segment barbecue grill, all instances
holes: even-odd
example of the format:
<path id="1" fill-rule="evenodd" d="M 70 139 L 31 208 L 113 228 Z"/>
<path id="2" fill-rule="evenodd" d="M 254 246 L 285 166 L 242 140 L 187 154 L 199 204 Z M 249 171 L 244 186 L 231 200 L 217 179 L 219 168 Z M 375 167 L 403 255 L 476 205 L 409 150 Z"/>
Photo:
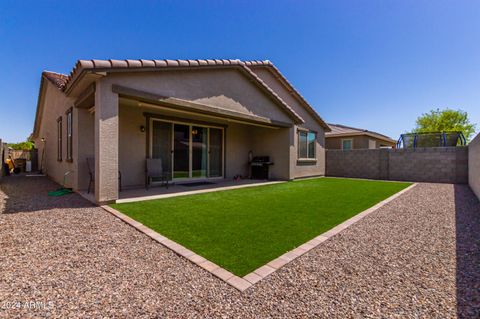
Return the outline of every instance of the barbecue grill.
<path id="1" fill-rule="evenodd" d="M 269 156 L 257 156 L 252 159 L 250 163 L 251 171 L 251 178 L 254 179 L 259 179 L 268 180 L 269 178 L 269 166 L 274 164 L 275 163 L 271 162 Z"/>

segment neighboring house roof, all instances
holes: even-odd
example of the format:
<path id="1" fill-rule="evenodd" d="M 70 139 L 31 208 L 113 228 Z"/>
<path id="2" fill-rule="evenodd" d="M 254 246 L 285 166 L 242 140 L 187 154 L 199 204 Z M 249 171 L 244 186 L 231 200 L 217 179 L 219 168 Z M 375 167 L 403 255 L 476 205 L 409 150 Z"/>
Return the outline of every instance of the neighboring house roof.
<path id="1" fill-rule="evenodd" d="M 331 132 L 326 132 L 325 136 L 326 138 L 337 137 L 344 137 L 364 135 L 376 138 L 391 143 L 396 143 L 396 141 L 385 135 L 375 132 L 364 129 L 347 126 L 339 124 L 334 124 L 328 123 L 329 127 L 331 128 Z"/>
<path id="2" fill-rule="evenodd" d="M 294 88 L 270 61 L 242 61 L 238 59 L 218 60 L 220 59 L 194 60 L 146 60 L 142 59 L 136 60 L 97 60 L 78 60 L 71 72 L 67 75 L 46 71 L 42 72 L 42 80 L 46 79 L 53 83 L 60 90 L 68 94 L 76 84 L 87 73 L 138 71 L 154 71 L 160 69 L 201 68 L 217 68 L 222 67 L 239 68 L 259 87 L 282 107 L 297 124 L 301 124 L 305 122 L 302 117 L 298 114 L 248 66 L 264 66 L 269 68 L 276 76 L 289 92 L 291 92 L 326 131 L 331 131 L 326 123 Z M 37 105 L 37 118 L 35 122 L 34 136 L 38 128 L 37 122 L 39 114 L 39 108 Z M 42 82 L 38 101 L 40 105 L 42 93 Z"/>

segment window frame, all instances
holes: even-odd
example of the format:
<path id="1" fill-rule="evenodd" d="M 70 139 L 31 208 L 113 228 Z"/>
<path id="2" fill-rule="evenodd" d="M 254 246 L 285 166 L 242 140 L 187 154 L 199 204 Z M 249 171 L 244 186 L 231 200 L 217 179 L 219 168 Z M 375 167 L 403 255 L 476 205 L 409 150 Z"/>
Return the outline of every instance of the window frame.
<path id="1" fill-rule="evenodd" d="M 66 160 L 70 162 L 73 162 L 73 107 L 72 107 L 67 110 L 66 115 L 66 136 L 67 142 L 66 149 L 67 153 L 66 156 Z"/>
<path id="2" fill-rule="evenodd" d="M 316 161 L 317 159 L 317 147 L 316 143 L 317 139 L 317 132 L 311 130 L 305 129 L 298 129 L 297 134 L 297 159 L 300 161 Z M 305 142 L 306 156 L 302 156 L 301 151 L 301 135 L 305 133 Z M 309 149 L 309 134 L 313 134 L 314 137 L 313 142 L 314 140 L 313 154 L 310 154 Z"/>
<path id="3" fill-rule="evenodd" d="M 63 119 L 61 115 L 57 120 L 57 161 L 61 162 L 63 159 Z"/>
<path id="4" fill-rule="evenodd" d="M 344 138 L 346 139 L 341 139 L 341 149 L 344 150 L 353 150 L 354 145 L 354 141 L 353 138 Z M 344 146 L 344 141 L 349 141 L 351 142 L 351 146 L 350 149 L 345 149 Z"/>

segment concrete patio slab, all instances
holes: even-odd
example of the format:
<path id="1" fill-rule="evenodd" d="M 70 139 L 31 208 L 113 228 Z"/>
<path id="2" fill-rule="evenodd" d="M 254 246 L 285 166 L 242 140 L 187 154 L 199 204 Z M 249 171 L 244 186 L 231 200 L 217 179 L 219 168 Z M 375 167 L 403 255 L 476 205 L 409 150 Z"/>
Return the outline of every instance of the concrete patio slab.
<path id="1" fill-rule="evenodd" d="M 163 187 L 159 188 L 152 188 L 148 190 L 141 188 L 126 190 L 123 191 L 119 194 L 120 198 L 115 203 L 125 203 L 143 201 L 168 198 L 191 195 L 213 192 L 260 186 L 272 185 L 274 184 L 285 183 L 285 181 L 273 181 L 251 180 L 246 179 L 239 181 L 225 180 L 213 182 L 210 184 L 192 187 L 180 184 L 171 186 L 168 189 Z"/>

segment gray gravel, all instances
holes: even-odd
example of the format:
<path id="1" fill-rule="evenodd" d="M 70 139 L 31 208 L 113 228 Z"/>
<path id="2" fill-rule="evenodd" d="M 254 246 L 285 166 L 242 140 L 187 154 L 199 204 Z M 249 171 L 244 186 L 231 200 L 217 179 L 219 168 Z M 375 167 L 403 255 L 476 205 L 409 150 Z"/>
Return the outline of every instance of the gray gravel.
<path id="1" fill-rule="evenodd" d="M 101 209 L 93 206 L 77 195 L 49 199 L 45 193 L 58 187 L 44 178 L 34 177 L 11 177 L 3 181 L 0 197 L 3 212 L 0 216 L 0 317 L 123 317 L 127 318 L 176 317 L 314 317 L 337 318 L 448 318 L 452 317 L 473 318 L 480 317 L 480 205 L 466 185 L 421 184 L 246 291 L 241 293 L 183 258 L 178 256 Z"/>

